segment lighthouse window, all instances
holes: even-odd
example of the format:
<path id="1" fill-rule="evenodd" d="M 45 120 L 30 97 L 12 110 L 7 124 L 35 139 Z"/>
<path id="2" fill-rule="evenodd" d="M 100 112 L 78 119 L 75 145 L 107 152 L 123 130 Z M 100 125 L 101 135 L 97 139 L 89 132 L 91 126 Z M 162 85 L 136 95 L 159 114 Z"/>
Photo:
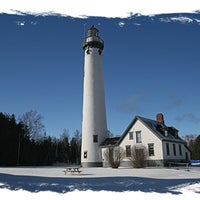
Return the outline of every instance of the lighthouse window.
<path id="1" fill-rule="evenodd" d="M 96 143 L 98 142 L 98 135 L 93 135 L 93 142 Z"/>
<path id="2" fill-rule="evenodd" d="M 85 51 L 87 52 L 85 53 L 90 54 L 90 50 L 89 49 Z"/>
<path id="3" fill-rule="evenodd" d="M 84 151 L 84 158 L 87 158 L 87 151 Z"/>

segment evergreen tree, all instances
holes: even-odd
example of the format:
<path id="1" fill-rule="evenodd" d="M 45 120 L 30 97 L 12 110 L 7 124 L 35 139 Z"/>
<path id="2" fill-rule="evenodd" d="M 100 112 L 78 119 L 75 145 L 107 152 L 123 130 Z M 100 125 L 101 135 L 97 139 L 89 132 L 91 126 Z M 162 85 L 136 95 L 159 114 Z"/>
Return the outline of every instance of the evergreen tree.
<path id="1" fill-rule="evenodd" d="M 194 144 L 192 151 L 192 158 L 196 160 L 200 160 L 200 135 L 195 139 Z"/>
<path id="2" fill-rule="evenodd" d="M 70 156 L 72 164 L 73 163 L 80 164 L 81 162 L 81 135 L 79 131 L 77 130 L 76 130 L 73 135 L 72 139 L 70 143 L 71 151 L 71 156 Z"/>

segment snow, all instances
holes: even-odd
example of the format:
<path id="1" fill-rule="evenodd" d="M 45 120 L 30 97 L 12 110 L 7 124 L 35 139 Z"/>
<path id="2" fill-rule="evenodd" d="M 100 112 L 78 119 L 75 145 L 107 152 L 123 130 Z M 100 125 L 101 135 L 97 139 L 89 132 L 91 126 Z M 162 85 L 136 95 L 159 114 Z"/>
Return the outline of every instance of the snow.
<path id="1" fill-rule="evenodd" d="M 177 0 L 173 1 L 165 0 L 129 0 L 122 1 L 110 0 L 109 2 L 106 0 L 101 0 L 101 3 L 97 0 L 86 0 L 82 1 L 78 0 L 69 1 L 57 0 L 46 1 L 26 0 L 10 0 L 8 1 L 4 0 L 0 0 L 0 13 L 17 14 L 22 15 L 24 14 L 45 15 L 43 16 L 59 14 L 65 16 L 69 16 L 73 17 L 84 18 L 88 16 L 111 17 L 116 17 L 125 18 L 129 17 L 132 13 L 140 13 L 144 15 L 148 15 L 170 13 L 179 13 L 181 12 L 188 13 L 194 12 L 198 10 L 200 5 L 198 0 Z"/>
<path id="2" fill-rule="evenodd" d="M 193 19 L 191 19 L 187 17 L 172 17 L 171 20 L 174 21 L 180 21 L 182 23 L 189 23 L 193 22 Z"/>
<path id="3" fill-rule="evenodd" d="M 143 169 L 121 168 L 117 169 L 107 168 L 81 168 L 81 173 L 79 174 L 64 173 L 65 166 L 60 166 L 58 167 L 12 167 L 0 168 L 0 193 L 1 199 L 8 199 L 12 198 L 33 200 L 31 199 L 55 199 L 60 200 L 70 198 L 74 198 L 76 199 L 80 197 L 83 199 L 90 197 L 98 198 L 102 197 L 119 199 L 129 199 L 133 197 L 140 198 L 146 198 L 155 200 L 163 198 L 172 199 L 187 199 L 191 198 L 194 200 L 200 197 L 200 167 L 191 167 L 188 169 L 184 167 L 176 168 L 147 168 Z"/>

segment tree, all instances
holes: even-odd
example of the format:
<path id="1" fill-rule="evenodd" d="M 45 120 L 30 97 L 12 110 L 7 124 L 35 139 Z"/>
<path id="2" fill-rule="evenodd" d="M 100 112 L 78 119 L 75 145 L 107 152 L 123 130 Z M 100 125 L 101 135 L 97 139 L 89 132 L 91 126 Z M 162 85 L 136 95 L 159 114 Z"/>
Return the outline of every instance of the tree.
<path id="1" fill-rule="evenodd" d="M 105 159 L 109 164 L 112 168 L 117 168 L 119 167 L 121 162 L 125 156 L 125 152 L 123 148 L 118 146 L 116 147 L 110 147 L 105 150 L 104 155 Z"/>
<path id="2" fill-rule="evenodd" d="M 69 135 L 68 130 L 64 129 L 63 128 L 63 132 L 57 144 L 56 151 L 56 161 L 59 162 L 69 163 L 70 161 L 70 152 L 69 139 Z"/>
<path id="3" fill-rule="evenodd" d="M 147 152 L 146 147 L 142 145 L 143 146 L 135 147 L 137 146 L 132 147 L 130 161 L 131 159 L 132 164 L 134 168 L 144 168 L 146 165 L 147 156 Z"/>
<path id="4" fill-rule="evenodd" d="M 193 143 L 193 146 L 191 150 L 192 152 L 192 159 L 199 160 L 200 160 L 200 135 L 198 136 L 197 136 Z"/>
<path id="5" fill-rule="evenodd" d="M 72 138 L 70 142 L 70 159 L 71 163 L 80 164 L 81 162 L 81 134 L 77 129 L 74 133 Z"/>
<path id="6" fill-rule="evenodd" d="M 23 129 L 24 127 L 25 132 L 29 138 L 37 141 L 38 140 L 42 138 L 45 132 L 45 128 L 43 124 L 42 123 L 42 117 L 41 115 L 36 112 L 38 111 L 36 111 L 31 110 L 26 113 L 21 116 L 23 117 L 19 117 L 19 122 L 23 124 Z"/>
<path id="7" fill-rule="evenodd" d="M 0 113 L 0 165 L 15 165 L 19 164 L 20 154 L 20 145 L 19 147 L 20 142 L 20 138 L 23 138 L 24 136 L 24 132 L 21 126 L 19 126 L 21 125 L 16 123 L 15 115 L 14 114 L 10 115 L 5 113 Z"/>
<path id="8" fill-rule="evenodd" d="M 114 137 L 114 134 L 109 130 L 107 130 L 108 138 L 110 138 Z"/>

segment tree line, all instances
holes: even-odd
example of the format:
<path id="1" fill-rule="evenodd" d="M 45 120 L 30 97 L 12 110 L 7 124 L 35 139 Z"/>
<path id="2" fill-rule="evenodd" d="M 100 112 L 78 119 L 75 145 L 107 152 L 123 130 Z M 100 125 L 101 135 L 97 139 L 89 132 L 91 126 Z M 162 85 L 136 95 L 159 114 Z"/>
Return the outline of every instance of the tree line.
<path id="1" fill-rule="evenodd" d="M 191 138 L 188 143 L 189 148 L 191 151 L 191 159 L 194 160 L 200 160 L 200 135 L 199 135 L 195 137 L 191 137 L 191 136 L 189 137 Z"/>
<path id="2" fill-rule="evenodd" d="M 51 165 L 55 163 L 77 164 L 81 164 L 81 133 L 77 130 L 75 131 L 72 137 L 70 137 L 68 132 L 65 128 L 59 139 L 51 136 L 46 136 L 44 125 L 42 123 L 42 117 L 35 111 L 31 110 L 23 115 L 17 120 L 14 114 L 9 114 L 0 112 L 0 166 L 17 166 L 40 165 Z M 191 151 L 191 159 L 200 160 L 200 135 L 194 137 L 192 136 L 185 136 L 185 140 L 188 137 L 188 146 Z M 112 159 L 110 152 L 109 151 L 108 156 L 110 162 L 116 164 Z M 112 137 L 111 133 L 108 134 Z"/>
<path id="3" fill-rule="evenodd" d="M 70 139 L 69 134 L 66 129 L 64 129 L 62 135 L 58 138 L 47 136 L 45 132 L 44 127 L 41 121 L 42 117 L 35 111 L 31 110 L 22 116 L 17 121 L 14 114 L 0 113 L 0 166 L 18 166 L 41 165 L 51 165 L 55 163 L 80 164 L 81 144 L 81 136 L 80 131 L 76 130 Z"/>

